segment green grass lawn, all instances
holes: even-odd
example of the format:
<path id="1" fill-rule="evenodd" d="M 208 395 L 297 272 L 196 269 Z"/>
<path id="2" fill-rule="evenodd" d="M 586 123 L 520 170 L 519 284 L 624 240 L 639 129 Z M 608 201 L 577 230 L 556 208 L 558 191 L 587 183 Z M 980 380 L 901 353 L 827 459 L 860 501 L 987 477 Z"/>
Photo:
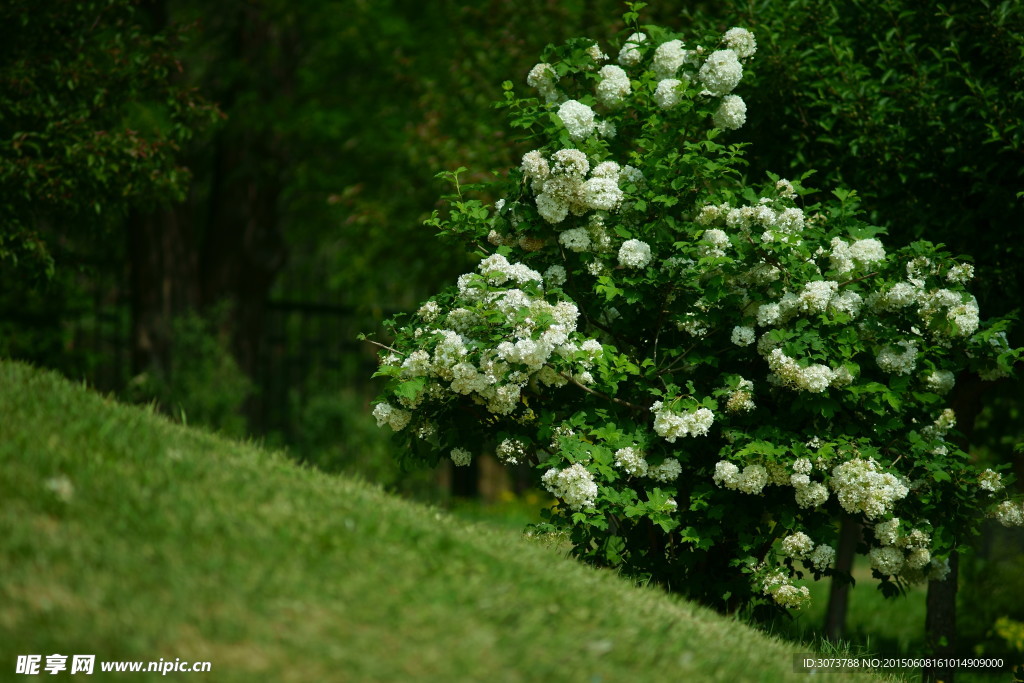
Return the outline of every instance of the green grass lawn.
<path id="1" fill-rule="evenodd" d="M 176 425 L 144 409 L 120 405 L 49 373 L 2 361 L 0 373 L 0 680 L 34 680 L 14 673 L 18 654 L 95 654 L 102 660 L 210 660 L 211 674 L 106 674 L 114 680 L 310 681 L 761 681 L 808 680 L 793 671 L 793 655 L 803 650 L 653 589 L 638 588 L 609 572 L 589 569 L 514 531 L 468 521 L 384 494 L 370 485 L 296 466 L 281 455 Z"/>

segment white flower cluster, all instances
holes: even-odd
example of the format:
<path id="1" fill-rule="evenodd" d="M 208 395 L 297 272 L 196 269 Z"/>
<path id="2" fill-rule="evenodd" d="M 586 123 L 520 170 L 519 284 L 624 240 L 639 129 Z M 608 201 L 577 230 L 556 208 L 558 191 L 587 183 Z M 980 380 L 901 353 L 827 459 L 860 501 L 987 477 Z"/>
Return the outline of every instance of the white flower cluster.
<path id="1" fill-rule="evenodd" d="M 681 465 L 677 459 L 672 458 L 668 458 L 660 464 L 649 468 L 648 473 L 651 478 L 664 483 L 669 483 L 674 481 L 681 474 L 682 470 Z"/>
<path id="2" fill-rule="evenodd" d="M 771 350 L 767 358 L 771 374 L 769 380 L 781 385 L 812 393 L 821 393 L 831 386 L 841 386 L 849 383 L 852 379 L 848 371 L 843 368 L 836 370 L 821 364 L 813 364 L 803 367 L 794 359 L 788 356 L 779 347 Z"/>
<path id="3" fill-rule="evenodd" d="M 720 258 L 726 256 L 727 249 L 730 245 L 730 241 L 728 235 L 720 229 L 713 228 L 704 231 L 698 244 L 698 256 L 705 257 Z"/>
<path id="4" fill-rule="evenodd" d="M 910 489 L 894 475 L 879 471 L 876 461 L 856 458 L 836 466 L 832 471 L 831 486 L 844 510 L 853 514 L 862 513 L 869 519 L 874 519 L 890 513 L 895 502 L 906 497 Z"/>
<path id="5" fill-rule="evenodd" d="M 630 447 L 616 450 L 615 457 L 616 455 L 615 465 L 619 467 L 629 474 L 635 476 L 645 476 L 648 471 L 648 463 L 641 453 L 636 448 Z"/>
<path id="6" fill-rule="evenodd" d="M 805 214 L 801 209 L 793 207 L 782 207 L 768 198 L 764 198 L 755 205 L 736 207 L 727 204 L 702 206 L 698 213 L 697 222 L 702 225 L 717 225 L 740 231 L 744 235 L 749 236 L 754 229 L 762 230 L 759 240 L 765 244 L 775 242 L 786 244 L 799 244 L 806 222 Z"/>
<path id="7" fill-rule="evenodd" d="M 496 455 L 499 460 L 507 464 L 517 464 L 526 457 L 526 448 L 524 444 L 517 439 L 504 439 L 499 445 L 496 450 Z"/>
<path id="8" fill-rule="evenodd" d="M 568 100 L 560 105 L 557 115 L 564 125 L 571 138 L 576 141 L 584 140 L 594 132 L 596 127 L 595 115 L 592 107 L 574 100 Z"/>
<path id="9" fill-rule="evenodd" d="M 562 222 L 570 213 L 579 216 L 591 210 L 616 212 L 625 196 L 619 186 L 620 174 L 623 170 L 615 162 L 604 162 L 591 169 L 591 165 L 585 154 L 577 149 L 563 149 L 553 153 L 550 163 L 537 149 L 524 155 L 521 167 L 525 177 L 531 182 L 538 211 L 547 222 L 554 224 Z M 589 249 L 589 237 L 585 243 L 581 242 L 573 250 L 584 251 Z M 563 243 L 568 239 L 582 240 L 562 237 Z M 580 234 L 585 236 L 586 230 Z"/>
<path id="10" fill-rule="evenodd" d="M 1000 474 L 990 469 L 986 469 L 979 477 L 979 487 L 984 490 L 993 493 L 1000 491 L 1004 488 Z"/>
<path id="11" fill-rule="evenodd" d="M 655 415 L 654 430 L 658 435 L 663 437 L 670 443 L 674 443 L 677 438 L 689 436 L 703 436 L 707 434 L 714 420 L 714 415 L 712 411 L 706 408 L 700 408 L 692 412 L 680 413 L 664 408 L 662 401 L 657 401 L 652 405 L 651 410 Z"/>
<path id="12" fill-rule="evenodd" d="M 1010 500 L 1006 500 L 1001 503 L 992 510 L 991 514 L 1000 524 L 1006 527 L 1024 526 L 1024 502 L 1015 502 Z"/>
<path id="13" fill-rule="evenodd" d="M 769 573 L 762 581 L 763 594 L 772 597 L 775 602 L 781 606 L 793 609 L 799 609 L 810 602 L 810 593 L 808 588 L 804 586 L 798 587 L 791 584 L 785 572 L 780 569 Z"/>
<path id="14" fill-rule="evenodd" d="M 733 27 L 727 31 L 723 36 L 723 41 L 729 49 L 734 50 L 740 59 L 748 58 L 754 54 L 757 48 L 755 37 L 749 30 L 738 27 Z"/>
<path id="15" fill-rule="evenodd" d="M 768 471 L 762 465 L 747 465 L 741 473 L 736 465 L 727 461 L 721 461 L 716 464 L 715 472 L 713 479 L 717 485 L 755 495 L 760 494 L 769 481 Z"/>
<path id="16" fill-rule="evenodd" d="M 535 88 L 548 102 L 554 102 L 559 99 L 559 95 L 556 85 L 558 80 L 558 76 L 551 65 L 546 63 L 537 63 L 527 75 L 527 84 L 531 87 Z"/>
<path id="17" fill-rule="evenodd" d="M 737 53 L 730 49 L 714 51 L 702 65 L 698 74 L 698 78 L 708 93 L 714 96 L 723 96 L 731 92 L 739 83 L 742 78 L 743 70 Z"/>
<path id="18" fill-rule="evenodd" d="M 619 63 L 626 67 L 636 66 L 642 59 L 642 54 L 638 48 L 639 45 L 647 40 L 647 35 L 641 32 L 637 32 L 629 36 L 620 51 L 618 58 Z"/>
<path id="19" fill-rule="evenodd" d="M 598 73 L 601 79 L 596 88 L 596 96 L 599 102 L 611 109 L 617 108 L 622 105 L 625 99 L 631 92 L 631 85 L 628 75 L 621 67 L 613 65 L 605 65 Z"/>
<path id="20" fill-rule="evenodd" d="M 916 366 L 918 348 L 912 341 L 902 340 L 893 345 L 887 345 L 878 351 L 875 359 L 880 369 L 889 374 L 910 374 Z M 897 346 L 902 347 L 903 352 L 897 351 Z"/>
<path id="21" fill-rule="evenodd" d="M 851 245 L 840 238 L 836 237 L 831 240 L 831 247 L 830 256 L 831 268 L 839 274 L 849 273 L 859 266 L 867 266 L 884 260 L 886 255 L 883 245 L 879 240 L 872 238 L 855 241 Z"/>
<path id="22" fill-rule="evenodd" d="M 924 378 L 924 382 L 927 387 L 939 394 L 947 394 L 955 385 L 955 374 L 949 371 L 937 370 L 928 373 Z"/>
<path id="23" fill-rule="evenodd" d="M 581 463 L 576 463 L 565 469 L 551 468 L 542 477 L 542 482 L 546 489 L 556 497 L 564 501 L 571 509 L 578 510 L 593 507 L 598 493 L 598 488 L 590 472 Z"/>
<path id="24" fill-rule="evenodd" d="M 378 428 L 387 424 L 394 431 L 400 431 L 410 422 L 411 416 L 410 412 L 394 407 L 387 402 L 377 403 L 371 414 L 376 418 Z"/>
<path id="25" fill-rule="evenodd" d="M 662 109 L 670 109 L 679 103 L 680 97 L 679 88 L 683 86 L 683 82 L 677 79 L 670 78 L 664 79 L 659 82 L 654 94 L 655 103 Z"/>
<path id="26" fill-rule="evenodd" d="M 468 466 L 471 461 L 471 452 L 462 448 L 454 448 L 450 453 L 450 458 L 455 466 Z"/>
<path id="27" fill-rule="evenodd" d="M 872 548 L 869 554 L 873 568 L 885 575 L 899 575 L 912 582 L 920 581 L 926 578 L 922 571 L 932 560 L 929 548 L 931 537 L 923 531 L 914 529 L 905 534 L 901 533 L 899 517 L 877 523 L 873 528 L 874 535 L 882 546 Z"/>
<path id="28" fill-rule="evenodd" d="M 806 533 L 798 532 L 783 539 L 781 545 L 783 553 L 788 557 L 798 560 L 807 559 L 814 549 L 815 545 L 812 539 Z"/>
<path id="29" fill-rule="evenodd" d="M 725 130 L 733 130 L 738 129 L 745 124 L 747 108 L 745 103 L 739 96 L 730 94 L 725 96 L 722 100 L 713 116 L 713 125 L 717 128 Z"/>
<path id="30" fill-rule="evenodd" d="M 756 407 L 754 400 L 754 385 L 752 381 L 741 378 L 737 387 L 734 391 L 729 394 L 726 405 L 726 410 L 731 413 L 738 414 L 753 411 Z"/>
<path id="31" fill-rule="evenodd" d="M 405 379 L 425 378 L 429 380 L 415 395 L 399 394 L 400 408 L 382 402 L 373 409 L 379 425 L 387 424 L 397 432 L 408 424 L 415 410 L 425 398 L 441 399 L 447 392 L 469 396 L 495 414 L 509 415 L 519 406 L 522 389 L 534 378 L 542 384 L 550 386 L 565 386 L 569 374 L 586 381 L 590 367 L 603 350 L 599 342 L 592 339 L 573 338 L 579 314 L 577 307 L 569 300 L 551 304 L 543 298 L 543 280 L 540 274 L 522 264 L 510 262 L 501 254 L 494 254 L 481 261 L 476 272 L 460 276 L 458 284 L 459 297 L 454 308 L 446 314 L 435 303 L 425 313 L 439 328 L 416 331 L 416 337 L 435 346 L 416 349 L 401 361 L 401 377 Z M 503 340 L 492 348 L 471 337 L 479 325 L 506 327 Z M 493 312 L 503 316 L 504 322 L 495 322 Z M 564 367 L 565 375 L 554 367 L 561 363 Z M 397 358 L 388 363 L 399 364 Z"/>
<path id="32" fill-rule="evenodd" d="M 651 249 L 648 244 L 640 240 L 634 239 L 630 239 L 622 244 L 618 253 L 618 260 L 620 265 L 626 268 L 637 269 L 645 267 L 651 261 Z"/>
<path id="33" fill-rule="evenodd" d="M 657 77 L 662 80 L 675 78 L 679 70 L 684 64 L 695 66 L 699 59 L 697 53 L 691 50 L 686 50 L 683 42 L 679 40 L 670 40 L 658 46 L 655 51 L 652 63 L 652 69 Z"/>
<path id="34" fill-rule="evenodd" d="M 733 328 L 731 336 L 732 343 L 738 346 L 748 346 L 756 341 L 756 336 L 753 328 L 745 326 L 737 326 Z"/>
<path id="35" fill-rule="evenodd" d="M 809 560 L 814 567 L 819 571 L 824 571 L 831 568 L 835 560 L 836 554 L 835 550 L 830 546 L 826 544 L 819 544 L 810 555 Z"/>

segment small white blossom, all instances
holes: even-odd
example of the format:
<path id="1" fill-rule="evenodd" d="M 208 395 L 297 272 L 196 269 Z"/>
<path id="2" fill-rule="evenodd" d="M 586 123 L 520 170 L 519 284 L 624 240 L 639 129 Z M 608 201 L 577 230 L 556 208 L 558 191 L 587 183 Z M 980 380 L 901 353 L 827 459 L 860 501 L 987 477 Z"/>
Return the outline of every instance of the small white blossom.
<path id="1" fill-rule="evenodd" d="M 756 51 L 756 41 L 754 36 L 749 30 L 737 27 L 733 27 L 727 31 L 723 36 L 723 42 L 738 55 L 739 58 L 747 58 L 753 55 Z"/>
<path id="2" fill-rule="evenodd" d="M 450 454 L 450 458 L 455 466 L 468 466 L 471 461 L 471 452 L 462 448 L 453 448 Z"/>
<path id="3" fill-rule="evenodd" d="M 715 96 L 722 96 L 731 92 L 742 79 L 743 71 L 736 52 L 730 49 L 714 51 L 707 59 L 698 74 L 699 79 L 709 93 Z"/>
<path id="4" fill-rule="evenodd" d="M 642 54 L 638 48 L 639 44 L 647 40 L 646 34 L 640 32 L 631 34 L 619 52 L 618 62 L 624 66 L 633 66 L 638 65 L 642 58 Z"/>
<path id="5" fill-rule="evenodd" d="M 724 130 L 733 130 L 738 129 L 744 125 L 746 121 L 747 108 L 745 102 L 739 96 L 730 94 L 725 96 L 722 100 L 712 119 L 713 125 L 717 128 Z"/>
<path id="6" fill-rule="evenodd" d="M 753 328 L 745 326 L 737 326 L 733 328 L 731 339 L 732 343 L 738 346 L 747 346 L 753 343 L 756 338 Z"/>
<path id="7" fill-rule="evenodd" d="M 641 240 L 631 239 L 623 243 L 618 253 L 618 260 L 620 265 L 627 268 L 636 269 L 645 267 L 651 261 L 651 250 L 649 245 Z"/>
<path id="8" fill-rule="evenodd" d="M 615 465 L 621 468 L 630 475 L 637 476 L 643 476 L 647 474 L 648 470 L 648 463 L 640 452 L 636 449 L 632 447 L 620 449 L 615 453 L 616 458 Z"/>
<path id="9" fill-rule="evenodd" d="M 679 88 L 682 84 L 681 80 L 673 79 L 664 79 L 659 82 L 654 94 L 654 99 L 657 105 L 663 109 L 670 109 L 678 103 L 680 97 Z"/>
<path id="10" fill-rule="evenodd" d="M 574 100 L 567 100 L 558 109 L 557 116 L 563 123 L 571 138 L 575 140 L 583 140 L 592 134 L 595 129 L 595 118 L 593 110 L 589 106 Z"/>

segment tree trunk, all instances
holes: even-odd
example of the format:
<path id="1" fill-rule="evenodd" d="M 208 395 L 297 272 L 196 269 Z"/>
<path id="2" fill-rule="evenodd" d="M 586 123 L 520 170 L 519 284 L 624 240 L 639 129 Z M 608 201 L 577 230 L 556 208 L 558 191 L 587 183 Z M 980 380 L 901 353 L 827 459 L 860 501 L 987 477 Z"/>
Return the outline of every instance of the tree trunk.
<path id="1" fill-rule="evenodd" d="M 862 526 L 851 516 L 845 515 L 841 522 L 834 574 L 831 583 L 829 601 L 827 609 L 824 630 L 826 638 L 836 642 L 845 636 L 849 592 L 852 582 L 851 573 Z"/>
<path id="2" fill-rule="evenodd" d="M 927 643 L 932 657 L 938 659 L 953 658 L 956 654 L 956 603 L 958 580 L 959 556 L 955 551 L 949 558 L 950 572 L 945 581 L 929 581 L 928 585 L 926 623 L 925 627 Z M 923 683 L 954 683 L 955 667 L 930 667 L 923 669 Z"/>
<path id="3" fill-rule="evenodd" d="M 134 211 L 128 220 L 128 243 L 130 270 L 132 374 L 137 375 L 144 372 L 153 371 L 166 375 L 172 372 L 170 351 L 172 318 L 197 304 L 199 299 L 196 250 L 192 233 L 178 211 L 169 208 L 158 213 L 142 214 Z"/>

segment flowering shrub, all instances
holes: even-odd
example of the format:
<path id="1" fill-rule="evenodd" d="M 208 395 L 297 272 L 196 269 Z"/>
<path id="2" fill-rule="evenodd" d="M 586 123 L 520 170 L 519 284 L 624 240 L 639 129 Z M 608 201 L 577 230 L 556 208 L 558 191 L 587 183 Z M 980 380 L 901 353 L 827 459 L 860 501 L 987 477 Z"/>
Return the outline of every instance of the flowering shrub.
<path id="1" fill-rule="evenodd" d="M 577 556 L 598 565 L 619 567 L 721 608 L 759 601 L 794 609 L 808 602 L 808 590 L 794 583 L 806 573 L 816 578 L 832 572 L 837 519 L 852 515 L 871 529 L 862 548 L 887 589 L 944 575 L 944 560 L 988 514 L 1009 525 L 1024 523 L 1024 504 L 1007 496 L 1000 472 L 979 472 L 950 440 L 956 422 L 946 401 L 960 371 L 1005 375 L 1021 352 L 1007 347 L 1005 320 L 982 323 L 970 286 L 972 265 L 925 241 L 899 248 L 882 243 L 880 229 L 858 220 L 856 194 L 837 189 L 834 201 L 811 203 L 801 181 L 777 178 L 757 188 L 743 183 L 741 146 L 720 143 L 721 129 L 741 128 L 747 109 L 735 89 L 756 49 L 756 38 L 741 27 L 693 41 L 654 26 L 640 30 L 633 11 L 625 16 L 635 26 L 616 52 L 582 38 L 548 50 L 526 78 L 537 97 L 520 97 L 506 81 L 503 108 L 534 149 L 488 190 L 503 198 L 492 207 L 465 196 L 456 171 L 448 216 L 436 215 L 427 223 L 468 242 L 482 257 L 476 269 L 391 327 L 395 341 L 381 353 L 379 375 L 389 380 L 373 414 L 404 443 L 403 458 L 432 465 L 444 456 L 461 466 L 489 447 L 505 462 L 535 464 L 544 487 L 557 499 L 543 527 L 568 529 Z"/>

